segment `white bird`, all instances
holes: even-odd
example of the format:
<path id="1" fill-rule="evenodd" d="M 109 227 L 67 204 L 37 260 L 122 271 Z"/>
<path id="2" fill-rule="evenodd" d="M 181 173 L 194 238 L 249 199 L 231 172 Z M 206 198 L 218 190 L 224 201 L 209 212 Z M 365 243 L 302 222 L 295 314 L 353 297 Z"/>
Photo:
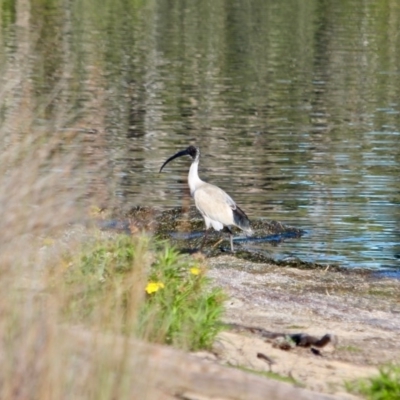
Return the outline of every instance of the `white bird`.
<path id="1" fill-rule="evenodd" d="M 199 148 L 190 145 L 188 148 L 177 153 L 165 161 L 161 167 L 159 172 L 161 172 L 166 164 L 178 157 L 189 155 L 192 159 L 192 163 L 190 167 L 188 178 L 188 182 L 191 194 L 195 201 L 195 205 L 202 215 L 205 221 L 206 229 L 202 245 L 202 247 L 205 242 L 208 230 L 211 226 L 217 231 L 221 231 L 225 225 L 230 233 L 230 239 L 231 251 L 234 252 L 233 245 L 233 234 L 228 226 L 236 226 L 243 230 L 247 235 L 251 235 L 253 232 L 250 226 L 250 221 L 244 212 L 237 206 L 235 202 L 225 191 L 214 185 L 205 182 L 198 177 L 198 168 L 200 156 L 200 152 Z"/>

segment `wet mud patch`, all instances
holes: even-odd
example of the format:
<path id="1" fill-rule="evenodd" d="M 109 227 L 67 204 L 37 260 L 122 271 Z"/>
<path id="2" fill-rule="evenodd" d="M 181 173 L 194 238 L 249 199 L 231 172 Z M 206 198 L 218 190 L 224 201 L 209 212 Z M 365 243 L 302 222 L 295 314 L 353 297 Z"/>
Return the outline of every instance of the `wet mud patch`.
<path id="1" fill-rule="evenodd" d="M 227 230 L 217 232 L 210 228 L 206 239 L 203 244 L 205 229 L 204 220 L 195 207 L 181 208 L 181 207 L 165 210 L 149 207 L 134 207 L 128 211 L 114 210 L 108 214 L 107 218 L 99 221 L 99 226 L 103 229 L 115 230 L 131 234 L 143 230 L 151 232 L 161 240 L 167 240 L 183 253 L 194 253 L 200 251 L 207 257 L 216 257 L 230 253 L 229 234 Z M 238 228 L 232 228 L 234 235 L 234 246 L 235 250 L 234 257 L 244 260 L 260 263 L 272 262 L 276 264 L 290 265 L 305 268 L 314 268 L 319 266 L 316 264 L 301 260 L 295 256 L 281 260 L 276 255 L 276 251 L 261 250 L 256 245 L 260 243 L 268 243 L 272 248 L 287 240 L 300 239 L 305 232 L 303 230 L 285 225 L 277 221 L 253 220 L 251 225 L 254 232 L 253 236 L 247 236 Z"/>

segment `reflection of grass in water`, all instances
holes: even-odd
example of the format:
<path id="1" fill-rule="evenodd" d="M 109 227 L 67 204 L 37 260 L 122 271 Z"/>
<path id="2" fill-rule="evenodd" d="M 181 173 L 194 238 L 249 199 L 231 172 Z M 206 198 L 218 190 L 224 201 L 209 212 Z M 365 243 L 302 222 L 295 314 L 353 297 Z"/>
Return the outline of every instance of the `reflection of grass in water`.
<path id="1" fill-rule="evenodd" d="M 382 232 L 385 231 L 386 228 L 383 226 L 379 224 L 369 224 L 368 226 L 367 224 L 368 231 L 378 232 Z"/>
<path id="2" fill-rule="evenodd" d="M 361 223 L 365 225 L 366 222 L 368 222 L 368 220 L 359 216 L 345 216 L 347 217 L 342 217 L 342 222 L 351 223 Z"/>

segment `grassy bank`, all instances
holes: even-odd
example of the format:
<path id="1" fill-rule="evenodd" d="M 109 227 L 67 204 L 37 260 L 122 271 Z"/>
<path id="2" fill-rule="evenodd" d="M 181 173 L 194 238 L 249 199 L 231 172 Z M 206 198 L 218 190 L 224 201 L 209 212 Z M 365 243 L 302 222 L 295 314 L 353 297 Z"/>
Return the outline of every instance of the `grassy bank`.
<path id="1" fill-rule="evenodd" d="M 157 243 L 145 235 L 132 237 L 124 235 L 111 235 L 93 231 L 93 237 L 77 251 L 68 251 L 62 255 L 61 263 L 51 270 L 52 294 L 60 297 L 63 319 L 71 323 L 81 323 L 108 331 L 130 335 L 153 342 L 171 344 L 176 347 L 191 350 L 206 349 L 210 347 L 219 330 L 222 311 L 223 294 L 219 289 L 211 288 L 205 275 L 206 267 L 200 262 L 180 255 L 166 243 Z"/>

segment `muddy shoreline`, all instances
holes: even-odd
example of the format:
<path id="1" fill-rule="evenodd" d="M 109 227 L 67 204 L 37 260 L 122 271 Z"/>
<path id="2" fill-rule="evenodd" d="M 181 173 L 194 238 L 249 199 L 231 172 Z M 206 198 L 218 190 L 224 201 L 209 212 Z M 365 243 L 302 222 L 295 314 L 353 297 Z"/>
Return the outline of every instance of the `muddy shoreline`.
<path id="1" fill-rule="evenodd" d="M 118 230 L 132 234 L 145 229 L 161 239 L 169 241 L 189 257 L 201 257 L 215 285 L 223 288 L 228 295 L 224 320 L 231 327 L 220 334 L 211 354 L 205 355 L 220 364 L 260 371 L 271 371 L 283 377 L 288 377 L 301 386 L 318 392 L 331 394 L 341 398 L 358 398 L 346 390 L 345 383 L 377 374 L 379 366 L 400 360 L 400 280 L 376 275 L 373 271 L 348 269 L 335 265 L 328 266 L 309 263 L 294 259 L 279 263 L 262 254 L 248 251 L 245 242 L 235 242 L 236 251 L 234 255 L 224 250 L 229 241 L 217 245 L 220 234 L 210 233 L 202 253 L 189 254 L 200 245 L 202 238 L 203 221 L 193 207 L 164 211 L 142 207 L 138 207 L 122 214 L 118 211 L 105 214 L 98 225 L 103 229 Z M 320 337 L 327 334 L 334 336 L 335 340 L 317 351 L 312 347 L 294 347 L 284 350 L 272 339 L 267 339 L 247 326 L 285 335 L 304 334 Z M 272 237 L 271 246 L 288 237 L 301 237 L 303 231 L 274 222 L 257 221 L 253 227 L 259 237 Z M 270 362 L 256 356 L 262 353 Z M 246 329 L 232 329 L 233 326 L 242 326 Z"/>
<path id="2" fill-rule="evenodd" d="M 283 376 L 291 377 L 308 389 L 352 398 L 346 391 L 345 383 L 376 374 L 379 366 L 400 360 L 400 281 L 386 278 L 376 279 L 373 275 L 330 270 L 309 270 L 266 264 L 247 263 L 232 256 L 207 259 L 210 277 L 229 294 L 225 317 L 227 323 L 260 328 L 273 332 L 290 334 L 301 333 L 321 337 L 326 334 L 334 335 L 338 341 L 314 352 L 312 347 L 294 347 L 289 350 L 281 350 L 275 340 L 266 339 L 256 332 L 252 333 L 248 330 L 232 330 L 221 334 L 215 350 L 220 362 L 263 371 L 271 370 Z M 271 366 L 256 356 L 260 351 L 274 361 Z"/>

